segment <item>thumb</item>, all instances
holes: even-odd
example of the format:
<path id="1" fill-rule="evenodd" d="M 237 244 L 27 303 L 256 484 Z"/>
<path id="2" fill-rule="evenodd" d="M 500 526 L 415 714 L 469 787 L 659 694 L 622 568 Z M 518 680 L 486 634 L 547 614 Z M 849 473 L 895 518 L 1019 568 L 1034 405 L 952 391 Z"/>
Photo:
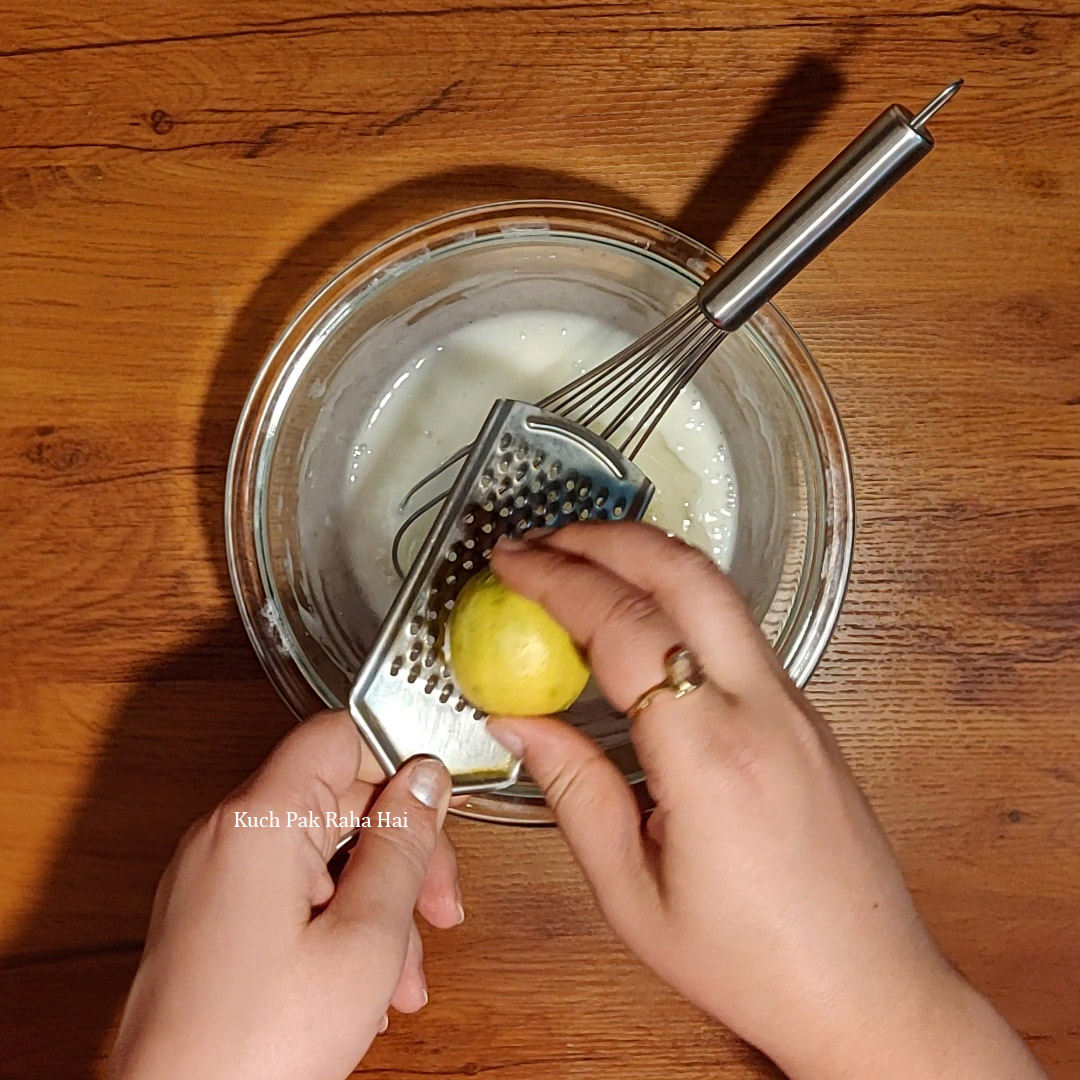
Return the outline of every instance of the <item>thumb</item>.
<path id="1" fill-rule="evenodd" d="M 451 794 L 451 777 L 443 764 L 433 757 L 420 757 L 406 763 L 388 782 L 367 813 L 369 827 L 361 829 L 359 840 L 342 873 L 335 893 L 324 914 L 331 923 L 378 931 L 381 938 L 399 949 L 403 963 L 417 899 L 434 853 Z"/>
<path id="2" fill-rule="evenodd" d="M 581 866 L 603 910 L 617 930 L 638 923 L 644 912 L 659 905 L 659 895 L 642 839 L 640 811 L 627 782 L 597 744 L 569 724 L 549 717 L 501 717 L 488 720 L 488 729 L 492 736 L 522 760 L 526 770 L 540 787 L 576 859 Z"/>

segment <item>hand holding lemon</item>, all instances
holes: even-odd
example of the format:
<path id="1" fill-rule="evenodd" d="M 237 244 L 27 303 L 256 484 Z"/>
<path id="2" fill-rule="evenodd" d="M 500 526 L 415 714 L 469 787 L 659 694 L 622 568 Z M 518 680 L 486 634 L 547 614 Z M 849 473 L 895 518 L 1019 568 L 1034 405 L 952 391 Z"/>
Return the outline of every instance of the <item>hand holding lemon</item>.
<path id="1" fill-rule="evenodd" d="M 561 712 L 573 704 L 588 683 L 589 671 L 571 637 L 539 604 L 511 590 L 487 570 L 470 579 L 457 598 L 449 620 L 449 653 L 453 673 L 464 695 L 475 706 L 492 715 L 535 716 Z"/>

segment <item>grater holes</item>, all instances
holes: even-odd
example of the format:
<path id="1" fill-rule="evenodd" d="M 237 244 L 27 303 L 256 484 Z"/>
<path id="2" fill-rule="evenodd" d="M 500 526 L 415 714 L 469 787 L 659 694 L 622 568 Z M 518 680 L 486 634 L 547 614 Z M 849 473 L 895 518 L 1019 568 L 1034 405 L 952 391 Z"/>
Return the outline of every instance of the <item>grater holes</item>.
<path id="1" fill-rule="evenodd" d="M 464 515 L 462 520 L 465 525 L 470 525 L 474 524 L 476 519 L 475 512 L 470 510 Z"/>
<path id="2" fill-rule="evenodd" d="M 557 479 L 562 471 L 563 466 L 560 461 L 556 460 L 549 465 L 547 469 L 548 478 L 553 481 Z"/>
<path id="3" fill-rule="evenodd" d="M 564 486 L 567 491 L 570 492 L 574 491 L 577 485 L 577 480 L 573 477 L 569 477 L 565 482 Z"/>
<path id="4" fill-rule="evenodd" d="M 510 490 L 512 486 L 512 480 L 508 477 L 503 477 L 500 481 L 497 488 L 497 495 L 501 497 L 506 495 Z"/>
<path id="5" fill-rule="evenodd" d="M 493 500 L 489 498 L 489 499 L 482 504 L 482 508 L 484 511 L 489 513 L 493 511 L 495 505 Z"/>
<path id="6" fill-rule="evenodd" d="M 479 485 L 482 491 L 488 489 L 494 482 L 494 474 L 489 470 L 485 470 L 481 475 L 479 479 Z"/>
<path id="7" fill-rule="evenodd" d="M 515 498 L 513 502 L 514 507 L 518 509 L 525 507 L 527 500 L 523 494 L 518 494 Z"/>
<path id="8" fill-rule="evenodd" d="M 504 474 L 508 473 L 512 463 L 512 457 L 509 455 L 504 455 L 497 463 L 496 468 L 498 472 Z"/>
<path id="9" fill-rule="evenodd" d="M 505 519 L 509 517 L 511 513 L 511 508 L 508 506 L 503 506 L 499 511 L 499 518 Z"/>
<path id="10" fill-rule="evenodd" d="M 444 663 L 441 668 L 441 678 L 449 680 L 451 677 L 451 671 L 448 665 Z M 452 684 L 447 682 L 447 687 L 452 690 Z"/>
<path id="11" fill-rule="evenodd" d="M 524 464 L 520 464 L 515 471 L 514 476 L 515 481 L 519 484 L 523 482 L 528 474 L 528 467 Z"/>
<path id="12" fill-rule="evenodd" d="M 562 504 L 561 510 L 562 508 L 563 513 L 568 514 L 572 513 L 574 508 L 574 503 L 569 500 L 565 500 Z"/>
<path id="13" fill-rule="evenodd" d="M 407 682 L 413 684 L 418 680 L 421 673 L 420 665 L 414 665 L 409 671 L 407 677 Z"/>
<path id="14" fill-rule="evenodd" d="M 404 664 L 404 658 L 400 656 L 395 656 L 392 661 L 390 667 L 390 672 L 391 676 L 396 677 L 400 672 Z"/>
<path id="15" fill-rule="evenodd" d="M 520 444 L 516 449 L 514 453 L 515 458 L 519 461 L 525 461 L 529 453 L 528 448 L 525 444 Z"/>
<path id="16" fill-rule="evenodd" d="M 432 674 L 427 680 L 424 685 L 423 691 L 426 695 L 430 695 L 436 688 L 438 684 L 438 677 Z"/>
<path id="17" fill-rule="evenodd" d="M 580 482 L 578 489 L 578 494 L 581 499 L 588 499 L 591 493 L 591 484 L 587 479 Z"/>
<path id="18" fill-rule="evenodd" d="M 463 546 L 467 549 L 472 550 L 475 546 L 475 541 L 471 538 L 466 538 L 463 542 Z"/>
<path id="19" fill-rule="evenodd" d="M 547 456 L 541 451 L 537 451 L 532 458 L 532 464 L 535 469 L 541 468 Z"/>
<path id="20" fill-rule="evenodd" d="M 552 489 L 547 492 L 546 499 L 549 503 L 553 503 L 558 501 L 559 497 L 559 493 L 556 489 Z"/>
<path id="21" fill-rule="evenodd" d="M 603 508 L 606 504 L 610 496 L 610 492 L 606 487 L 602 487 L 595 497 L 595 506 L 599 509 Z"/>
<path id="22" fill-rule="evenodd" d="M 544 521 L 546 525 L 552 525 L 555 523 L 557 515 L 553 512 L 548 512 L 544 517 Z"/>
<path id="23" fill-rule="evenodd" d="M 421 646 L 416 642 L 410 649 L 408 653 L 408 658 L 409 662 L 414 662 L 418 660 L 421 654 Z"/>
<path id="24" fill-rule="evenodd" d="M 472 558 L 469 558 L 462 562 L 462 569 L 467 571 L 472 570 L 474 566 L 474 562 Z"/>
<path id="25" fill-rule="evenodd" d="M 625 512 L 626 506 L 626 502 L 625 498 L 619 498 L 615 503 L 612 510 L 612 516 L 616 518 L 621 518 Z"/>
<path id="26" fill-rule="evenodd" d="M 542 482 L 538 479 L 534 479 L 529 486 L 529 490 L 534 494 L 538 494 L 542 492 L 543 488 Z"/>
<path id="27" fill-rule="evenodd" d="M 463 696 L 459 696 L 457 701 L 455 702 L 454 707 L 455 711 L 462 712 L 469 706 Z"/>
<path id="28" fill-rule="evenodd" d="M 482 720 L 486 714 L 480 710 L 473 708 L 473 719 L 478 720 Z"/>
<path id="29" fill-rule="evenodd" d="M 453 693 L 453 685 L 449 683 L 445 683 L 440 692 L 438 700 L 439 700 L 440 704 L 446 704 Z"/>
<path id="30" fill-rule="evenodd" d="M 507 451 L 513 446 L 513 438 L 510 433 L 505 433 L 501 438 L 499 444 L 499 451 Z"/>
<path id="31" fill-rule="evenodd" d="M 485 535 L 491 534 L 494 526 L 491 522 L 485 522 L 481 530 Z"/>
<path id="32" fill-rule="evenodd" d="M 449 574 L 445 579 L 447 586 L 452 586 L 457 580 L 457 574 Z"/>
<path id="33" fill-rule="evenodd" d="M 412 636 L 416 636 L 420 632 L 421 626 L 420 620 L 418 618 L 414 617 L 408 625 L 408 633 Z"/>
<path id="34" fill-rule="evenodd" d="M 587 507 L 580 509 L 577 516 L 579 520 L 583 521 L 588 520 L 591 516 L 591 510 Z"/>

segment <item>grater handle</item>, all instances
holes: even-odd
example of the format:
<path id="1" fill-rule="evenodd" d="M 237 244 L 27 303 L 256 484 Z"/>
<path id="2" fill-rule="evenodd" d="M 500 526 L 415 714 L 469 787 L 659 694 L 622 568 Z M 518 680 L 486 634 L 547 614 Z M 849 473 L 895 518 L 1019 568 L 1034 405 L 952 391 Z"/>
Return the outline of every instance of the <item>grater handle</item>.
<path id="1" fill-rule="evenodd" d="M 729 332 L 736 330 L 858 218 L 934 147 L 933 139 L 924 127 L 929 118 L 958 92 L 964 80 L 958 80 L 948 86 L 916 116 L 900 105 L 891 105 L 699 289 L 698 300 L 703 311 L 716 325 Z"/>

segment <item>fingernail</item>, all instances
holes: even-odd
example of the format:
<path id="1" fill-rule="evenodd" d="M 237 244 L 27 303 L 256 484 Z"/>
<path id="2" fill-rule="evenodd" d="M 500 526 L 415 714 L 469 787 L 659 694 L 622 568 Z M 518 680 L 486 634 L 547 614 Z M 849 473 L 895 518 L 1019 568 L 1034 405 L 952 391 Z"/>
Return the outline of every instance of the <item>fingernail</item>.
<path id="1" fill-rule="evenodd" d="M 487 730 L 496 741 L 515 756 L 521 758 L 524 754 L 524 743 L 517 733 L 495 720 L 488 720 L 487 725 Z"/>
<path id="2" fill-rule="evenodd" d="M 455 883 L 455 898 L 458 917 L 456 925 L 461 925 L 465 920 L 465 913 L 462 894 L 459 885 Z"/>
<path id="3" fill-rule="evenodd" d="M 534 544 L 552 535 L 556 530 L 550 527 L 535 527 L 529 529 L 519 537 L 513 537 L 505 535 L 499 538 L 496 545 L 496 550 L 504 550 L 512 552 L 520 552 L 528 549 Z"/>
<path id="4" fill-rule="evenodd" d="M 418 801 L 433 809 L 439 809 L 448 797 L 450 789 L 450 776 L 443 763 L 433 758 L 423 758 L 414 765 L 409 780 L 409 790 Z"/>
<path id="5" fill-rule="evenodd" d="M 380 1035 L 385 1033 L 389 1026 L 388 1015 L 384 1014 L 376 1033 Z"/>
<path id="6" fill-rule="evenodd" d="M 523 551 L 527 549 L 528 545 L 524 539 L 505 536 L 501 536 L 497 542 L 496 547 L 496 551 L 515 553 Z"/>

